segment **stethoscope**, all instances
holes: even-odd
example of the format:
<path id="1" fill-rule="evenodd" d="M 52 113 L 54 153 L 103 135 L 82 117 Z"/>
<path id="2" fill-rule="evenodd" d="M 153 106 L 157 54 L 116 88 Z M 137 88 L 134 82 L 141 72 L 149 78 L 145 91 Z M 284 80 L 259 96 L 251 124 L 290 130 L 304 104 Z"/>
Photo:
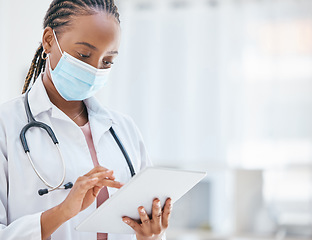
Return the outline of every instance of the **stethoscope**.
<path id="1" fill-rule="evenodd" d="M 66 172 L 65 163 L 63 158 L 59 147 L 59 143 L 52 129 L 46 124 L 42 122 L 36 121 L 31 111 L 29 104 L 28 97 L 29 89 L 26 93 L 24 102 L 26 114 L 28 120 L 28 124 L 23 127 L 20 134 L 20 139 L 23 146 L 25 152 L 32 167 L 37 175 L 40 179 L 48 188 L 38 190 L 39 195 L 41 196 L 57 189 L 69 189 L 73 187 L 73 183 L 69 182 L 63 185 L 65 178 Z M 43 176 L 39 173 L 34 164 L 31 158 L 30 153 L 25 134 L 31 127 L 38 127 L 44 129 L 48 134 L 52 140 L 55 145 L 57 149 L 62 162 L 63 174 L 62 178 L 60 182 L 57 186 L 53 186 L 46 181 Z M 134 168 L 127 152 L 120 141 L 112 127 L 110 127 L 109 131 L 118 145 L 123 154 L 125 158 L 131 173 L 132 178 L 135 174 Z"/>

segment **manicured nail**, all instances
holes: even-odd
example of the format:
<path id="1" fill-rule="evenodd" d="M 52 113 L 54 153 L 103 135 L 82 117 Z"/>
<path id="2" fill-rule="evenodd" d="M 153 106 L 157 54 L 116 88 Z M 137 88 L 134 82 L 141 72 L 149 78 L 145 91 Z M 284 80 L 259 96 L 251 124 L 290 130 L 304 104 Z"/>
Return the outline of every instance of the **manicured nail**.
<path id="1" fill-rule="evenodd" d="M 128 224 L 131 222 L 127 219 L 123 219 L 124 222 Z"/>

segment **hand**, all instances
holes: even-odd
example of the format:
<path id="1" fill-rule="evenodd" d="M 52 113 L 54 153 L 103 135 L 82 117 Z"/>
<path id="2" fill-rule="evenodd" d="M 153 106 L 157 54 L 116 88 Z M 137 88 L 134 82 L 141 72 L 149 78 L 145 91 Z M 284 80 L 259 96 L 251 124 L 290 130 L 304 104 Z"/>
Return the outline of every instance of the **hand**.
<path id="1" fill-rule="evenodd" d="M 145 210 L 141 205 L 138 209 L 140 216 L 141 223 L 138 222 L 128 217 L 123 217 L 123 221 L 127 224 L 132 228 L 133 228 L 136 233 L 137 240 L 160 240 L 163 234 L 168 227 L 169 223 L 169 220 L 172 209 L 171 199 L 168 197 L 162 212 L 160 201 L 159 199 L 154 199 L 152 207 L 152 219 L 148 216 Z"/>
<path id="2" fill-rule="evenodd" d="M 89 172 L 83 176 L 79 177 L 72 188 L 65 200 L 60 204 L 60 208 L 62 208 L 65 215 L 68 220 L 75 216 L 81 211 L 82 211 L 88 207 L 93 203 L 101 189 L 105 186 L 110 187 L 116 188 L 120 188 L 124 185 L 121 183 L 116 181 L 112 171 L 98 165 Z"/>

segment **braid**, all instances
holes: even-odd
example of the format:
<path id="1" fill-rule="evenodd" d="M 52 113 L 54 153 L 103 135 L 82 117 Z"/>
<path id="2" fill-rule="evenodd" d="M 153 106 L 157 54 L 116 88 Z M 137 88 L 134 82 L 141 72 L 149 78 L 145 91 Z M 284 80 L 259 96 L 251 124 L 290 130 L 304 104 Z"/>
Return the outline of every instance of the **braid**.
<path id="1" fill-rule="evenodd" d="M 112 7 L 111 2 L 110 0 L 107 0 L 106 9 L 106 11 L 111 12 Z"/>
<path id="2" fill-rule="evenodd" d="M 24 93 L 26 92 L 28 88 L 32 78 L 35 70 L 37 71 L 35 72 L 39 71 L 37 67 L 38 66 L 38 62 L 40 61 L 43 48 L 42 44 L 41 43 L 37 50 L 33 59 L 27 75 L 26 78 L 23 89 L 22 93 Z"/>
<path id="3" fill-rule="evenodd" d="M 69 25 L 73 17 L 81 15 L 90 15 L 94 14 L 99 11 L 103 11 L 109 13 L 114 16 L 120 24 L 118 9 L 114 3 L 114 0 L 53 0 L 50 5 L 48 10 L 44 18 L 43 28 L 50 27 L 56 30 L 62 30 L 62 28 Z M 35 54 L 30 67 L 27 75 L 25 81 L 22 93 L 26 92 L 33 77 L 33 81 L 34 83 L 40 74 L 40 73 L 45 71 L 45 66 L 46 60 L 42 58 L 42 53 L 44 50 L 41 43 Z"/>
<path id="4" fill-rule="evenodd" d="M 41 72 L 41 69 L 44 73 L 45 65 L 46 60 L 41 57 L 42 56 L 41 53 L 37 63 L 36 70 L 34 75 L 34 79 L 38 79 L 37 78 Z M 43 48 L 42 49 L 43 51 Z"/>

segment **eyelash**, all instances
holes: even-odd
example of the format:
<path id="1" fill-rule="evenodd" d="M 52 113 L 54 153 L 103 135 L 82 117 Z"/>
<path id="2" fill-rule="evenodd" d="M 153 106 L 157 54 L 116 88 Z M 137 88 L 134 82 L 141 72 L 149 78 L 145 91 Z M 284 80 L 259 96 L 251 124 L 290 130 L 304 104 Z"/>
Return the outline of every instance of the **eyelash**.
<path id="1" fill-rule="evenodd" d="M 114 64 L 114 62 L 107 61 L 103 61 L 104 64 L 109 65 Z"/>
<path id="2" fill-rule="evenodd" d="M 79 53 L 77 53 L 81 56 L 79 57 L 85 58 L 89 58 L 90 56 L 91 55 L 86 55 Z"/>
<path id="3" fill-rule="evenodd" d="M 79 53 L 78 53 L 81 58 L 89 58 L 90 56 L 91 55 L 86 55 Z M 114 64 L 113 62 L 107 61 L 103 61 L 103 64 L 107 65 Z"/>

